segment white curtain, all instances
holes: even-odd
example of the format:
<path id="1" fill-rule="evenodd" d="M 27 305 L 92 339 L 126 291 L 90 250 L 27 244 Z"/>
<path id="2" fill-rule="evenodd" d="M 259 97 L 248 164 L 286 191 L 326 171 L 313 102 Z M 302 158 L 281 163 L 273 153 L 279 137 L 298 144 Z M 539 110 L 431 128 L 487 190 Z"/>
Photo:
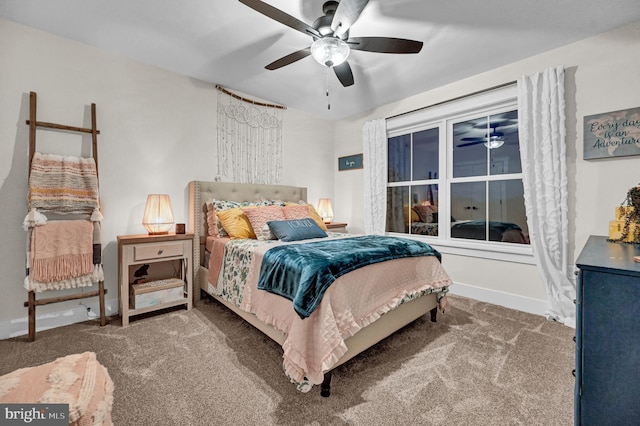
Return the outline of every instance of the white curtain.
<path id="1" fill-rule="evenodd" d="M 384 235 L 385 231 L 386 210 L 387 160 L 387 146 L 386 123 L 386 119 L 377 119 L 365 123 L 363 126 L 363 161 L 364 165 L 363 170 L 364 182 L 363 186 L 364 202 L 364 232 L 367 234 Z"/>
<path id="2" fill-rule="evenodd" d="M 564 67 L 556 67 L 534 75 L 521 77 L 518 81 L 519 135 L 523 169 L 523 180 L 525 205 L 532 246 L 537 260 L 538 268 L 543 280 L 550 305 L 546 313 L 547 317 L 558 321 L 575 328 L 575 284 L 572 263 L 569 252 L 568 227 L 568 201 L 565 128 Z"/>

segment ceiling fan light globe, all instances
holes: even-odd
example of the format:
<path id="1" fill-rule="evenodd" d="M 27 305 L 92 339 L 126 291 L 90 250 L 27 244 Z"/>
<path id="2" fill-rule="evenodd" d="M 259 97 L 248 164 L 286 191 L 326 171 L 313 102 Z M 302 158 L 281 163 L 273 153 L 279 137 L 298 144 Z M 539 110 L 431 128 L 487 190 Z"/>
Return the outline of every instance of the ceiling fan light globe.
<path id="1" fill-rule="evenodd" d="M 338 38 L 332 37 L 325 37 L 317 39 L 313 42 L 310 49 L 312 55 L 316 61 L 322 65 L 329 67 L 337 66 L 346 61 L 350 53 L 350 49 L 346 42 Z"/>
<path id="2" fill-rule="evenodd" d="M 501 137 L 493 136 L 484 142 L 484 146 L 490 149 L 495 149 L 499 148 L 504 145 L 504 141 Z"/>

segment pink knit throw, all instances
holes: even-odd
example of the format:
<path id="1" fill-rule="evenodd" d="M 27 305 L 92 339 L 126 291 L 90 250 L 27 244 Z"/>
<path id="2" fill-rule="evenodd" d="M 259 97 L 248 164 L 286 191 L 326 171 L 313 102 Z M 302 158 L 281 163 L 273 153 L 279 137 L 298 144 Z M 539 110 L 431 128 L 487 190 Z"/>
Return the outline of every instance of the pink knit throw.
<path id="1" fill-rule="evenodd" d="M 37 226 L 33 228 L 31 243 L 31 249 L 32 259 L 30 267 L 30 275 L 33 280 L 46 283 L 65 280 L 91 274 L 93 270 L 93 226 L 90 221 L 82 220 L 59 220 L 49 222 L 42 226 Z"/>

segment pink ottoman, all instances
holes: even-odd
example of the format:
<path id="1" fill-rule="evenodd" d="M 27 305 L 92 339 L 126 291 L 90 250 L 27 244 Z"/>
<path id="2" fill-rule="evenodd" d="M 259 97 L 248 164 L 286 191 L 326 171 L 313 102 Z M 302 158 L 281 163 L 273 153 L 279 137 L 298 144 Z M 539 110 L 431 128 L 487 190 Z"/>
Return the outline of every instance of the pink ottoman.
<path id="1" fill-rule="evenodd" d="M 59 358 L 49 363 L 33 367 L 19 369 L 0 377 L 0 403 L 16 403 L 23 404 L 34 403 L 69 404 L 69 425 L 103 425 L 108 426 L 112 425 L 111 416 L 111 411 L 113 399 L 113 383 L 105 367 L 96 360 L 96 354 L 92 352 L 85 352 L 81 354 L 74 354 Z"/>

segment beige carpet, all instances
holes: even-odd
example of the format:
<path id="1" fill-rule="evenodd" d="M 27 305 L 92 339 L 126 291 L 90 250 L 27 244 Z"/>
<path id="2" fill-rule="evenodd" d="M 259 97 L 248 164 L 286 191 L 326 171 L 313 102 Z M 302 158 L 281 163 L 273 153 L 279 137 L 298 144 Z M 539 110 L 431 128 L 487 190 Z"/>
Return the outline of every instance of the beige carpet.
<path id="1" fill-rule="evenodd" d="M 27 343 L 24 337 L 0 341 L 0 376 L 21 367 L 40 364 L 71 353 L 94 351 L 102 364 L 106 366 L 115 384 L 113 419 L 117 426 L 145 425 L 573 425 L 573 406 L 574 330 L 536 316 L 450 295 L 450 311 L 432 324 L 426 315 L 334 371 L 331 398 L 321 398 L 317 387 L 307 394 L 298 393 L 282 373 L 280 347 L 217 302 L 201 300 L 193 311 L 178 310 L 134 321 L 128 328 L 122 328 L 115 317 L 105 328 L 90 322 L 39 332 L 35 342 Z"/>

